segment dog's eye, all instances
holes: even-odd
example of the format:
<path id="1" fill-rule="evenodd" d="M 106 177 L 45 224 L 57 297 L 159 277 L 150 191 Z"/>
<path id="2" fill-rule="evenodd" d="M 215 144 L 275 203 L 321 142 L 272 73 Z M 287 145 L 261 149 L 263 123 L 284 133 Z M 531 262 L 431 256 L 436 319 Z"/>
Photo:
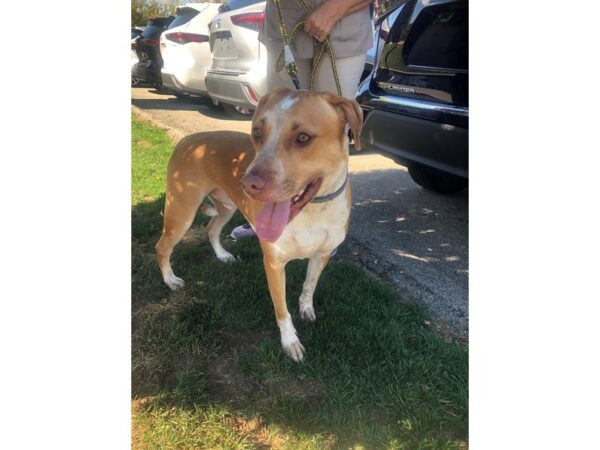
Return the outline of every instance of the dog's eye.
<path id="1" fill-rule="evenodd" d="M 253 128 L 252 131 L 252 136 L 256 139 L 260 139 L 262 136 L 262 130 L 259 128 Z"/>
<path id="2" fill-rule="evenodd" d="M 301 133 L 297 136 L 296 141 L 297 143 L 302 144 L 307 144 L 312 138 L 308 134 L 304 133 Z"/>

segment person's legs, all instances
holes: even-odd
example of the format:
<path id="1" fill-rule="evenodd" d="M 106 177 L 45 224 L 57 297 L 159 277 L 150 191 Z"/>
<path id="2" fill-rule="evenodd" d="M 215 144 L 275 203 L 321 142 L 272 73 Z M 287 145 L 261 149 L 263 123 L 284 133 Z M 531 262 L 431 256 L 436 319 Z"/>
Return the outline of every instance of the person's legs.
<path id="1" fill-rule="evenodd" d="M 335 59 L 336 67 L 342 91 L 343 97 L 350 99 L 355 99 L 358 85 L 365 66 L 366 55 L 360 55 L 351 57 Z M 337 93 L 337 89 L 333 73 L 329 56 L 325 53 L 322 58 L 315 75 L 315 90 L 328 91 Z"/>
<path id="2" fill-rule="evenodd" d="M 349 99 L 355 98 L 360 78 L 363 72 L 366 59 L 366 55 L 359 55 L 350 57 L 336 59 L 336 67 L 342 91 L 343 96 Z M 278 87 L 288 87 L 291 89 L 296 89 L 285 67 L 279 72 L 275 71 L 275 65 L 279 54 L 273 54 L 269 52 L 267 58 L 267 92 Z M 337 94 L 337 90 L 329 57 L 326 52 L 323 56 L 315 74 L 315 89 L 323 91 L 331 91 Z M 309 89 L 313 61 L 310 59 L 296 59 L 296 63 L 299 81 L 302 89 Z"/>
<path id="3" fill-rule="evenodd" d="M 289 74 L 285 66 L 278 72 L 274 69 L 279 55 L 272 52 L 267 52 L 267 90 L 268 92 L 278 87 L 287 87 L 291 89 L 296 89 Z M 300 87 L 303 89 L 308 89 L 311 70 L 312 68 L 312 59 L 296 59 L 297 72 L 300 83 Z"/>

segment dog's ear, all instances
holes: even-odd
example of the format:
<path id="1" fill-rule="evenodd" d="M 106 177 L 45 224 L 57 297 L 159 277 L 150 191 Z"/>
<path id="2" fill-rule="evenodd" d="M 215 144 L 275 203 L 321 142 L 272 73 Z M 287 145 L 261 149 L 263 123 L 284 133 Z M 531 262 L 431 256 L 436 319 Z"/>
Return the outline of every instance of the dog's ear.
<path id="1" fill-rule="evenodd" d="M 286 87 L 279 87 L 270 91 L 262 97 L 261 97 L 253 115 L 253 120 L 258 117 L 262 110 L 267 104 L 271 98 L 278 97 L 284 97 L 289 94 L 292 90 Z"/>
<path id="2" fill-rule="evenodd" d="M 354 142 L 356 150 L 361 150 L 360 135 L 363 124 L 363 112 L 358 103 L 354 100 L 349 100 L 343 97 L 342 97 L 329 93 L 327 95 L 327 99 L 341 114 L 343 118 L 350 126 L 354 138 Z"/>

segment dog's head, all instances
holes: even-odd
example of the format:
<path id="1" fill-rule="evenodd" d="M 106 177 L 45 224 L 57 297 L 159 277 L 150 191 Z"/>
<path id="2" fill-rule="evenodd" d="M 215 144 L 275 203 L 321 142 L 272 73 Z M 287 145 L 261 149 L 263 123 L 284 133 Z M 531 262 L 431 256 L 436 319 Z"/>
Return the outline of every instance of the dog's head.
<path id="1" fill-rule="evenodd" d="M 338 173 L 348 163 L 346 125 L 349 124 L 355 137 L 355 147 L 360 150 L 359 138 L 363 118 L 362 111 L 356 102 L 327 92 L 294 91 L 286 88 L 277 88 L 266 95 L 259 101 L 252 123 L 252 141 L 257 155 L 242 178 L 244 189 L 250 197 L 266 203 L 260 212 L 255 225 L 260 238 L 269 241 L 277 240 L 284 228 L 318 192 L 328 175 Z"/>

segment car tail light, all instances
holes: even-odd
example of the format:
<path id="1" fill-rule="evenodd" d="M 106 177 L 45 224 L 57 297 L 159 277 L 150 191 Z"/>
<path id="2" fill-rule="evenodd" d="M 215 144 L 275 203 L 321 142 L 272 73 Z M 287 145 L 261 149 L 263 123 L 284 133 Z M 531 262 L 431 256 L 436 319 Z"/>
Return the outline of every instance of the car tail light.
<path id="1" fill-rule="evenodd" d="M 248 94 L 248 95 L 254 104 L 257 105 L 260 99 L 259 97 L 256 93 L 252 88 L 252 87 L 248 85 L 244 85 L 243 87 L 244 87 Z"/>
<path id="2" fill-rule="evenodd" d="M 135 42 L 131 42 L 131 50 L 135 50 L 136 49 L 136 45 Z"/>
<path id="3" fill-rule="evenodd" d="M 157 39 L 142 39 L 141 42 L 145 45 L 159 45 L 159 40 Z"/>
<path id="4" fill-rule="evenodd" d="M 380 28 L 379 35 L 379 36 L 382 40 L 387 41 L 387 38 L 389 34 L 389 32 L 385 30 L 381 29 Z"/>
<path id="5" fill-rule="evenodd" d="M 209 41 L 209 37 L 205 35 L 194 34 L 190 33 L 178 32 L 173 33 L 169 33 L 165 35 L 166 39 L 179 44 L 186 44 L 191 42 L 200 43 Z"/>
<path id="6" fill-rule="evenodd" d="M 264 24 L 265 16 L 264 11 L 262 12 L 252 13 L 248 13 L 231 16 L 231 21 L 236 25 L 249 29 L 256 31 L 259 31 L 259 28 Z"/>

